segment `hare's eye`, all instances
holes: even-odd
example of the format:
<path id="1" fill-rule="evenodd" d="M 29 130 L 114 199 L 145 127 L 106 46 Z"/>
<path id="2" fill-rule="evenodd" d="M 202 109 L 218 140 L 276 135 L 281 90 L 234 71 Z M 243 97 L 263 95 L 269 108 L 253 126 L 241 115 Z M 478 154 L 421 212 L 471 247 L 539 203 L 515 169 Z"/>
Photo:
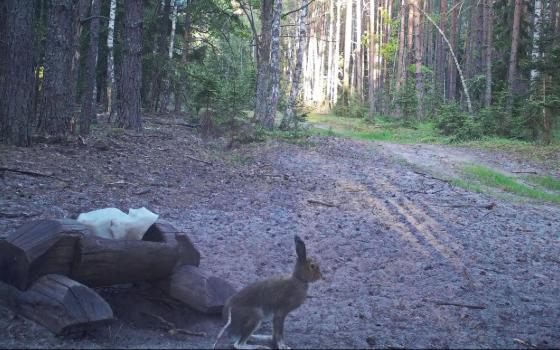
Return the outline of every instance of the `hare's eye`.
<path id="1" fill-rule="evenodd" d="M 315 270 L 317 266 L 314 264 L 310 264 L 310 268 L 314 270 L 314 268 Z"/>

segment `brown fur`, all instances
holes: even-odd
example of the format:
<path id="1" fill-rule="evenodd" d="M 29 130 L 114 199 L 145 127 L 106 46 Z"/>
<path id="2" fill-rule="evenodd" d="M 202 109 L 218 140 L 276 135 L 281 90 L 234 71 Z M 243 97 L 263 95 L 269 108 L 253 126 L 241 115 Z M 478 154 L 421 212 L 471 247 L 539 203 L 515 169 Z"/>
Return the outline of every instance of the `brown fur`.
<path id="1" fill-rule="evenodd" d="M 284 321 L 288 313 L 302 305 L 306 298 L 309 283 L 319 280 L 322 276 L 319 265 L 311 259 L 307 259 L 305 244 L 296 234 L 295 241 L 298 258 L 292 276 L 281 278 L 272 278 L 254 283 L 246 287 L 230 298 L 224 307 L 223 315 L 228 321 L 218 336 L 218 340 L 223 332 L 227 330 L 231 338 L 235 338 L 235 347 L 240 349 L 259 348 L 263 347 L 247 345 L 246 341 L 250 339 L 254 331 L 260 326 L 261 322 L 271 317 L 273 324 L 273 334 L 271 338 L 275 347 L 287 348 L 283 342 L 283 329 Z M 263 338 L 263 336 L 253 336 Z"/>

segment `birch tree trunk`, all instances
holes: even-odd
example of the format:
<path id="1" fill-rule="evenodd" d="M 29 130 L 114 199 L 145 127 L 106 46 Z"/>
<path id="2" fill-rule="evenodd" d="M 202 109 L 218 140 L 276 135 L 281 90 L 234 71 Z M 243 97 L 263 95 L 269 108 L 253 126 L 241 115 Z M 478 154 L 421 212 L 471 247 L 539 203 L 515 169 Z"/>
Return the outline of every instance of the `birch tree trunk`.
<path id="1" fill-rule="evenodd" d="M 34 1 L 7 0 L 0 3 L 0 14 L 9 13 L 10 15 L 0 20 L 0 143 L 22 146 L 28 146 L 30 142 L 30 127 L 29 118 L 32 112 L 34 75 L 33 71 L 34 17 Z"/>
<path id="2" fill-rule="evenodd" d="M 90 132 L 90 127 L 92 122 L 96 117 L 96 103 L 94 94 L 94 90 L 96 86 L 96 73 L 99 38 L 99 20 L 101 5 L 101 0 L 92 0 L 91 5 L 90 35 L 90 39 L 84 74 L 84 89 L 82 93 L 81 110 L 79 126 L 80 135 L 88 135 Z"/>
<path id="3" fill-rule="evenodd" d="M 141 117 L 141 95 L 142 73 L 141 64 L 142 42 L 142 36 L 143 2 L 138 0 L 124 0 L 124 10 L 123 55 L 121 69 L 121 74 L 119 91 L 120 91 L 119 111 L 116 122 L 117 126 L 128 129 L 133 129 L 140 132 L 142 128 Z"/>
<path id="4" fill-rule="evenodd" d="M 270 66 L 269 70 L 270 74 L 270 94 L 265 117 L 262 123 L 267 128 L 272 129 L 276 118 L 277 104 L 280 91 L 279 92 L 280 68 L 280 42 L 281 28 L 282 0 L 274 0 L 271 39 L 271 50 Z"/>
<path id="5" fill-rule="evenodd" d="M 114 101 L 113 92 L 115 87 L 114 58 L 114 33 L 116 10 L 116 0 L 111 0 L 110 5 L 109 20 L 108 24 L 107 45 L 107 51 L 108 49 L 107 58 L 107 111 L 110 117 L 113 110 Z"/>
<path id="6" fill-rule="evenodd" d="M 307 6 L 305 6 L 306 0 L 302 0 L 302 8 L 300 12 L 298 27 L 298 38 L 296 58 L 295 69 L 294 67 L 292 78 L 292 83 L 289 97 L 285 112 L 281 123 L 280 128 L 284 130 L 288 129 L 294 119 L 297 106 L 297 100 L 300 90 L 300 83 L 302 70 L 303 56 L 303 49 L 305 45 L 306 37 L 307 33 L 306 28 Z"/>

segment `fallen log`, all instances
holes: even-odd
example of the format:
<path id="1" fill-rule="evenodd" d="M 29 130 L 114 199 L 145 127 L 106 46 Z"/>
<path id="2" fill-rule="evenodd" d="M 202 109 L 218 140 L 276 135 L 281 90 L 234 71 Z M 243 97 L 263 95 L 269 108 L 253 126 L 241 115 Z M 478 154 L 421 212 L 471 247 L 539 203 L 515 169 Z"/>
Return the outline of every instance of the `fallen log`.
<path id="1" fill-rule="evenodd" d="M 38 220 L 27 223 L 22 226 L 4 240 L 0 241 L 0 280 L 13 285 L 23 291 L 40 276 L 49 273 L 56 273 L 67 275 L 70 271 L 72 262 L 74 258 L 74 246 L 81 236 L 90 234 L 89 229 L 75 220 L 61 219 L 63 220 Z"/>
<path id="2" fill-rule="evenodd" d="M 68 335 L 85 331 L 108 323 L 113 320 L 113 313 L 107 302 L 94 291 L 86 286 L 64 276 L 51 274 L 40 277 L 28 290 L 23 292 L 8 284 L 0 282 L 0 296 L 4 303 L 15 312 L 42 325 L 57 335 Z"/>
<path id="3" fill-rule="evenodd" d="M 159 283 L 160 287 L 172 297 L 180 301 L 198 311 L 207 314 L 220 314 L 227 299 L 235 293 L 235 289 L 226 281 L 218 277 L 213 276 L 206 270 L 193 266 L 185 265 L 177 269 L 172 276 L 167 279 Z"/>
<path id="4" fill-rule="evenodd" d="M 174 244 L 136 240 L 119 240 L 107 239 L 94 236 L 83 236 L 79 241 L 75 259 L 70 276 L 74 279 L 91 287 L 106 286 L 116 284 L 155 280 L 169 276 L 173 270 L 178 259 L 178 250 Z"/>
<path id="5" fill-rule="evenodd" d="M 144 235 L 143 240 L 112 240 L 94 236 L 87 227 L 74 220 L 65 219 L 63 220 L 39 220 L 30 222 L 24 225 L 4 240 L 0 240 L 0 279 L 23 291 L 41 276 L 54 273 L 64 275 L 91 286 L 101 286 L 164 278 L 170 276 L 177 266 L 188 265 L 199 266 L 200 254 L 186 234 L 176 229 L 169 223 L 157 220 Z"/>

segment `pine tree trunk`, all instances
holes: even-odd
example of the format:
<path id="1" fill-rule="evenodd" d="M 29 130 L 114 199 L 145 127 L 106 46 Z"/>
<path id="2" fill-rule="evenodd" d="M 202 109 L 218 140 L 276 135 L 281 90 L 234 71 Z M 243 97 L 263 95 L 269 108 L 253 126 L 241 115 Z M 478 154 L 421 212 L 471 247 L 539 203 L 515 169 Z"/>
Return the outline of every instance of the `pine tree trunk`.
<path id="1" fill-rule="evenodd" d="M 300 90 L 300 83 L 302 70 L 303 56 L 303 49 L 305 45 L 306 37 L 307 33 L 306 28 L 307 6 L 304 6 L 307 1 L 302 0 L 302 5 L 303 7 L 300 12 L 298 27 L 298 39 L 295 68 L 293 69 L 292 83 L 289 97 L 285 112 L 281 123 L 280 128 L 284 130 L 288 129 L 294 119 L 297 106 L 297 100 Z"/>
<path id="2" fill-rule="evenodd" d="M 437 93 L 441 95 L 444 100 L 448 97 L 447 94 L 446 84 L 445 69 L 447 61 L 446 52 L 444 45 L 443 38 L 438 36 L 436 42 L 435 83 Z M 445 32 L 447 27 L 447 0 L 442 0 L 444 1 L 440 1 L 440 7 L 439 11 L 440 15 L 440 19 L 439 24 L 441 29 Z"/>
<path id="3" fill-rule="evenodd" d="M 267 108 L 270 95 L 270 74 L 269 70 L 270 66 L 270 53 L 273 11 L 273 0 L 262 0 L 261 13 L 261 34 L 258 41 L 257 68 L 256 94 L 254 120 L 261 122 L 263 122 L 266 117 Z"/>
<path id="4" fill-rule="evenodd" d="M 114 63 L 114 31 L 116 11 L 116 0 L 110 0 L 110 7 L 108 27 L 107 42 L 107 51 L 108 49 L 107 58 L 107 111 L 110 117 L 113 110 L 114 100 L 113 92 L 116 84 L 115 82 Z"/>
<path id="5" fill-rule="evenodd" d="M 375 23 L 375 16 L 377 8 L 376 0 L 369 0 L 369 39 L 368 44 L 369 44 L 368 67 L 368 91 L 369 109 L 370 117 L 373 118 L 375 114 L 376 110 L 376 106 L 375 101 L 376 98 L 374 69 L 376 56 L 377 54 L 375 48 L 376 48 Z"/>
<path id="6" fill-rule="evenodd" d="M 356 33 L 357 31 L 356 40 L 357 44 L 355 49 L 356 65 L 356 73 L 355 88 L 357 96 L 360 102 L 363 100 L 363 63 L 362 40 L 363 29 L 362 26 L 362 0 L 356 0 Z"/>
<path id="7" fill-rule="evenodd" d="M 414 49 L 415 71 L 416 89 L 418 108 L 417 113 L 417 117 L 420 121 L 423 118 L 424 86 L 422 68 L 423 56 L 422 33 L 423 26 L 421 22 L 421 18 L 419 10 L 414 9 Z M 419 0 L 414 0 L 414 4 L 418 9 L 421 5 Z M 411 11 L 412 9 L 415 7 L 411 7 Z"/>
<path id="8" fill-rule="evenodd" d="M 142 130 L 141 115 L 141 83 L 142 73 L 141 64 L 142 42 L 143 4 L 142 0 L 124 0 L 124 11 L 123 54 L 121 67 L 119 111 L 116 122 L 117 126 L 138 131 Z"/>
<path id="9" fill-rule="evenodd" d="M 334 55 L 333 59 L 334 61 L 333 78 L 332 76 L 334 86 L 333 87 L 333 94 L 331 102 L 333 106 L 337 103 L 338 97 L 339 78 L 340 70 L 340 52 L 341 28 L 342 2 L 343 0 L 337 0 L 336 12 L 335 45 Z"/>
<path id="10" fill-rule="evenodd" d="M 264 120 L 262 120 L 262 125 L 272 130 L 276 118 L 277 104 L 280 91 L 280 44 L 281 26 L 282 4 L 282 0 L 274 0 L 273 15 L 271 31 L 271 54 L 269 71 L 270 77 L 270 95 Z"/>
<path id="11" fill-rule="evenodd" d="M 158 35 L 155 71 L 151 80 L 152 88 L 150 89 L 151 93 L 150 103 L 152 111 L 157 111 L 160 106 L 160 102 L 163 86 L 163 82 L 166 71 L 166 65 L 168 54 L 168 50 L 169 46 L 167 36 L 168 38 L 169 21 L 171 10 L 170 0 L 164 0 L 164 6 L 159 19 L 158 20 L 158 30 L 157 28 Z"/>
<path id="12" fill-rule="evenodd" d="M 171 0 L 172 11 L 171 16 L 171 30 L 169 42 L 168 58 L 171 60 L 173 57 L 174 44 L 176 31 L 177 14 L 178 6 L 175 0 Z"/>
<path id="13" fill-rule="evenodd" d="M 406 69 L 406 60 L 405 43 L 406 39 L 405 35 L 406 27 L 406 16 L 408 12 L 407 0 L 401 0 L 400 11 L 400 25 L 398 39 L 399 45 L 398 52 L 397 73 L 396 90 L 400 91 L 401 87 L 406 83 L 407 70 Z"/>
<path id="14" fill-rule="evenodd" d="M 74 86 L 68 83 L 72 81 L 72 64 L 74 35 L 73 31 L 74 5 L 73 0 L 53 0 L 47 14 L 47 34 L 45 50 L 45 63 L 42 101 L 38 128 L 42 133 L 52 136 L 66 136 L 70 129 L 70 123 L 73 104 Z"/>
<path id="15" fill-rule="evenodd" d="M 188 56 L 190 49 L 190 45 L 192 36 L 191 19 L 191 12 L 190 5 L 195 0 L 190 0 L 186 2 L 187 6 L 185 16 L 185 27 L 183 35 L 182 52 L 181 61 L 181 65 L 184 69 L 188 63 Z M 174 95 L 175 100 L 174 113 L 180 113 L 184 95 L 186 89 L 187 77 L 181 75 L 178 77 L 178 81 L 175 86 L 175 90 Z"/>
<path id="16" fill-rule="evenodd" d="M 328 48 L 327 71 L 327 92 L 326 96 L 329 103 L 329 109 L 334 106 L 330 103 L 333 99 L 333 88 L 335 85 L 334 75 L 333 71 L 335 70 L 334 51 L 334 47 L 335 33 L 334 35 L 335 25 L 334 0 L 329 0 L 329 17 L 328 40 Z"/>
<path id="17" fill-rule="evenodd" d="M 28 146 L 30 142 L 29 132 L 30 128 L 29 118 L 32 112 L 34 77 L 33 67 L 34 31 L 33 21 L 34 17 L 34 1 L 6 0 L 0 3 L 0 139 L 0 143 L 21 146 Z"/>
<path id="18" fill-rule="evenodd" d="M 352 26 L 353 13 L 352 12 L 353 0 L 346 0 L 346 14 L 345 25 L 344 54 L 344 61 L 343 92 L 344 104 L 348 106 L 348 101 L 350 86 L 350 79 L 351 69 L 350 65 L 351 57 Z"/>
<path id="19" fill-rule="evenodd" d="M 518 64 L 517 60 L 519 44 L 520 26 L 522 0 L 515 0 L 514 16 L 513 21 L 512 33 L 511 48 L 508 69 L 508 95 L 506 108 L 507 114 L 511 114 L 513 106 L 513 98 L 517 91 L 517 68 Z"/>
<path id="20" fill-rule="evenodd" d="M 484 7 L 484 12 L 483 17 L 485 32 L 485 82 L 484 105 L 487 108 L 491 106 L 492 96 L 492 64 L 493 42 L 493 21 L 494 19 L 492 5 L 492 0 L 485 0 Z"/>
<path id="21" fill-rule="evenodd" d="M 96 117 L 96 102 L 94 96 L 94 89 L 96 85 L 96 73 L 99 38 L 99 18 L 101 6 L 101 0 L 92 0 L 91 8 L 90 33 L 90 41 L 86 61 L 84 76 L 84 88 L 82 95 L 80 121 L 80 135 L 88 135 L 90 132 L 90 126 L 92 122 Z"/>
<path id="22" fill-rule="evenodd" d="M 456 88 L 457 84 L 457 70 L 452 57 L 448 54 L 448 62 L 447 66 L 448 70 L 448 99 L 453 102 L 456 98 L 457 92 Z M 458 4 L 459 0 L 453 0 L 452 6 L 451 17 L 451 26 L 449 34 L 449 40 L 452 50 L 456 51 L 457 47 L 458 25 Z"/>

